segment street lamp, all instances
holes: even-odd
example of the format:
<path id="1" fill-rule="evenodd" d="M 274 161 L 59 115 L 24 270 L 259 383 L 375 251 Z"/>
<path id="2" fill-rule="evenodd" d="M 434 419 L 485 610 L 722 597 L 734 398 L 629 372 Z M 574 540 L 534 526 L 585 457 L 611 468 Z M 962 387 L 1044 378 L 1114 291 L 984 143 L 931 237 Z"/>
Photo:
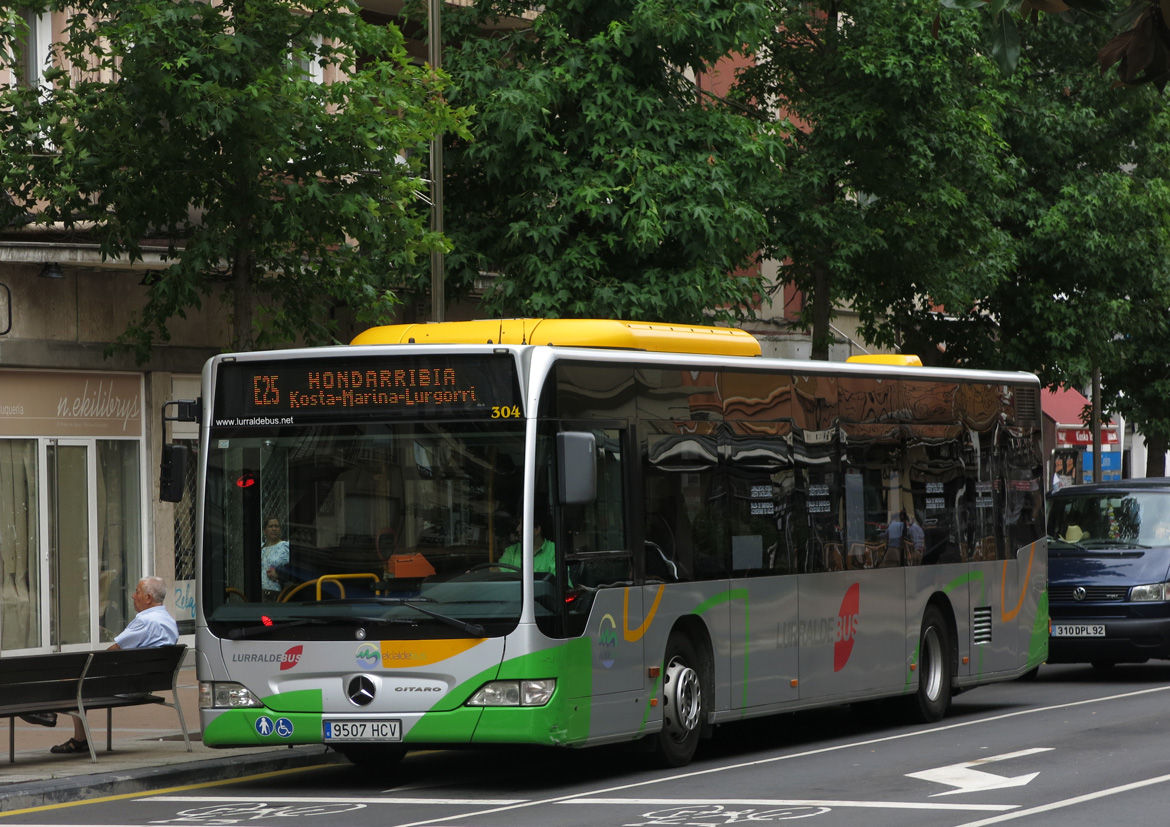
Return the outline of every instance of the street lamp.
<path id="1" fill-rule="evenodd" d="M 431 141 L 430 156 L 430 188 L 432 209 L 431 228 L 435 234 L 443 234 L 443 155 L 442 134 L 438 133 Z M 445 278 L 444 253 L 440 248 L 431 253 L 431 289 L 432 297 L 431 320 L 438 323 L 444 320 L 445 306 L 444 284 Z M 429 0 L 428 17 L 428 28 L 429 44 L 428 57 L 433 70 L 441 69 L 441 49 L 440 0 Z"/>

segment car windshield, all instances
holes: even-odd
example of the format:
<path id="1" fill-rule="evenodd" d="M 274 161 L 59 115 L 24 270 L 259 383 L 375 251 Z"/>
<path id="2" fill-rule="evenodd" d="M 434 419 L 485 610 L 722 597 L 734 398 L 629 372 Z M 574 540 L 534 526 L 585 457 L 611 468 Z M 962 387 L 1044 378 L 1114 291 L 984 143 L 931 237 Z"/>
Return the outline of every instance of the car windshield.
<path id="1" fill-rule="evenodd" d="M 1047 532 L 1052 541 L 1090 548 L 1170 546 L 1170 492 L 1157 491 L 1135 492 L 1098 491 L 1054 497 L 1049 502 Z"/>

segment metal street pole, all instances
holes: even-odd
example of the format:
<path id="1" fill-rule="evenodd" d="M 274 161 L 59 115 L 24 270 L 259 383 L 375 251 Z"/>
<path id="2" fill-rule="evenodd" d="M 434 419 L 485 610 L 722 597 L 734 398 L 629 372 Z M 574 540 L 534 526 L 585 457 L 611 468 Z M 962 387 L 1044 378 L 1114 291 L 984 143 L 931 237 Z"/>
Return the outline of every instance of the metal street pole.
<path id="1" fill-rule="evenodd" d="M 1099 367 L 1094 367 L 1092 374 L 1092 431 L 1093 465 L 1092 482 L 1097 483 L 1102 482 L 1102 444 L 1101 421 L 1102 416 L 1101 407 L 1101 375 Z"/>
<path id="2" fill-rule="evenodd" d="M 430 152 L 430 188 L 432 208 L 431 223 L 432 231 L 440 234 L 444 231 L 443 216 L 443 148 L 441 133 L 432 138 Z M 445 271 L 444 252 L 436 249 L 431 255 L 431 290 L 432 294 L 431 321 L 443 322 L 445 311 Z M 441 69 L 441 40 L 440 7 L 442 0 L 429 0 L 428 19 L 429 61 L 433 69 Z"/>

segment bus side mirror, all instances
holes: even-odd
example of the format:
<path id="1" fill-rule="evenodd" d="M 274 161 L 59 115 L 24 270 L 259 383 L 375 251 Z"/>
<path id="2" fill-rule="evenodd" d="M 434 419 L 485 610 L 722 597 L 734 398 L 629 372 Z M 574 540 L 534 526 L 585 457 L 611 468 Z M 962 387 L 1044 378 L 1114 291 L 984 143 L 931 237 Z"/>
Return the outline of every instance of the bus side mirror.
<path id="1" fill-rule="evenodd" d="M 160 501 L 176 503 L 181 502 L 183 498 L 187 456 L 187 446 L 179 444 L 167 444 L 162 446 L 162 454 L 160 470 Z"/>
<path id="2" fill-rule="evenodd" d="M 182 501 L 188 451 L 187 446 L 167 442 L 167 422 L 198 422 L 201 417 L 201 400 L 174 400 L 163 403 L 161 414 L 161 425 L 162 449 L 160 467 L 160 501 L 177 503 Z M 177 412 L 168 416 L 168 409 L 173 409 Z"/>
<path id="3" fill-rule="evenodd" d="M 580 505 L 592 503 L 596 496 L 596 440 L 591 432 L 563 432 L 556 434 L 558 463 L 558 479 L 561 505 Z"/>

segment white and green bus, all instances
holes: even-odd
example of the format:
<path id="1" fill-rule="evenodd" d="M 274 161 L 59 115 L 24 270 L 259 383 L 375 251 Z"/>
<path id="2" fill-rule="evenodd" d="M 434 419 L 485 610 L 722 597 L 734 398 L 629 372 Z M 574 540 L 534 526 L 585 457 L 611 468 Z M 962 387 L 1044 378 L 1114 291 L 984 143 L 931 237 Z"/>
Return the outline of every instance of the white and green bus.
<path id="1" fill-rule="evenodd" d="M 1048 628 L 1039 383 L 1030 374 L 929 369 L 906 357 L 850 364 L 765 359 L 755 338 L 740 330 L 599 320 L 518 319 L 380 327 L 344 346 L 216 356 L 205 366 L 201 401 L 181 405 L 181 414 L 199 418 L 199 587 L 196 627 L 203 741 L 214 747 L 326 743 L 358 763 L 385 763 L 417 748 L 527 744 L 574 747 L 637 741 L 666 766 L 690 762 L 700 739 L 722 723 L 819 706 L 895 697 L 919 720 L 938 720 L 958 690 L 1027 675 L 1046 658 Z M 164 469 L 164 498 L 173 499 L 173 469 Z"/>

